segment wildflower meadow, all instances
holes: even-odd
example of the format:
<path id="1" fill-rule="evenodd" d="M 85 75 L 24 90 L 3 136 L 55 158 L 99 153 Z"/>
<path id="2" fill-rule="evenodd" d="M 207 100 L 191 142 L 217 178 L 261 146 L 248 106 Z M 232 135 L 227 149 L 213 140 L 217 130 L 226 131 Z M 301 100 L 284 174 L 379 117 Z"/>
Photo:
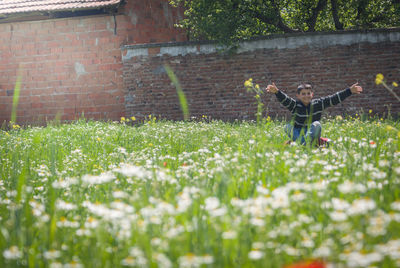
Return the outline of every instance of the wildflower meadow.
<path id="1" fill-rule="evenodd" d="M 373 118 L 327 118 L 323 123 L 323 134 L 335 142 L 327 148 L 317 148 L 295 144 L 285 145 L 284 122 L 267 119 L 259 123 L 245 122 L 230 123 L 208 120 L 173 122 L 150 118 L 143 122 L 131 125 L 132 119 L 124 119 L 119 122 L 101 122 L 81 120 L 68 124 L 50 124 L 45 127 L 17 127 L 0 130 L 0 267 L 288 267 L 292 264 L 317 261 L 323 267 L 400 267 L 400 123 L 396 120 Z"/>

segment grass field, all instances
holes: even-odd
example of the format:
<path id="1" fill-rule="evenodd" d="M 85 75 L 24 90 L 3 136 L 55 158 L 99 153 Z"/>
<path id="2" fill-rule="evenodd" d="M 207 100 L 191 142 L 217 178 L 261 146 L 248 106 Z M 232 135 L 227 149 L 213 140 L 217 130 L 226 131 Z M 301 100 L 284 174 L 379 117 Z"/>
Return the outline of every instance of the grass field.
<path id="1" fill-rule="evenodd" d="M 150 119 L 134 126 L 119 122 L 106 123 L 81 120 L 71 124 L 21 128 L 0 131 L 0 267 L 282 267 L 303 261 L 318 260 L 340 267 L 400 267 L 400 125 L 399 121 L 347 119 L 337 118 L 323 121 L 323 135 L 335 141 L 329 148 L 312 148 L 295 144 L 285 146 L 284 123 L 279 121 L 266 121 L 259 125 L 247 122 L 233 124 L 220 122 L 169 122 Z"/>

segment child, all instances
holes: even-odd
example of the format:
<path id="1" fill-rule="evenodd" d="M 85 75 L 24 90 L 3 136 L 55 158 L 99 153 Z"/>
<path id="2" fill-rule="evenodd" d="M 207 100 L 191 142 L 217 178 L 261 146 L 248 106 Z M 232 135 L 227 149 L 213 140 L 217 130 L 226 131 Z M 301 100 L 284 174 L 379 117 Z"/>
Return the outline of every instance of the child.
<path id="1" fill-rule="evenodd" d="M 292 141 L 296 141 L 301 135 L 301 144 L 305 144 L 308 140 L 312 145 L 314 141 L 317 145 L 321 145 L 327 142 L 327 139 L 321 138 L 321 126 L 320 121 L 323 110 L 331 106 L 336 105 L 343 101 L 346 98 L 353 94 L 360 94 L 362 91 L 362 87 L 357 83 L 346 89 L 329 96 L 316 99 L 313 99 L 313 93 L 311 85 L 307 84 L 300 84 L 297 89 L 296 100 L 288 96 L 276 87 L 275 82 L 271 85 L 267 85 L 266 92 L 274 93 L 281 104 L 291 111 L 292 115 L 292 124 L 288 124 L 285 128 L 285 132 L 288 134 Z"/>

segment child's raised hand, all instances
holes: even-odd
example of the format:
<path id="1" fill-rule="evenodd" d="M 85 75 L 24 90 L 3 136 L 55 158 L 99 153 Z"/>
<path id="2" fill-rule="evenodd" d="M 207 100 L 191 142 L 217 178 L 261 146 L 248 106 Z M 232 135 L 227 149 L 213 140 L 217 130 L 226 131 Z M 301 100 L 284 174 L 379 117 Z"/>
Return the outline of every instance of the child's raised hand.
<path id="1" fill-rule="evenodd" d="M 363 90 L 361 86 L 358 85 L 358 82 L 354 84 L 350 87 L 350 89 L 353 95 L 354 94 L 360 94 L 362 91 Z"/>
<path id="2" fill-rule="evenodd" d="M 278 92 L 278 88 L 276 86 L 274 82 L 273 82 L 271 86 L 271 84 L 267 86 L 266 90 L 267 92 L 276 94 Z"/>

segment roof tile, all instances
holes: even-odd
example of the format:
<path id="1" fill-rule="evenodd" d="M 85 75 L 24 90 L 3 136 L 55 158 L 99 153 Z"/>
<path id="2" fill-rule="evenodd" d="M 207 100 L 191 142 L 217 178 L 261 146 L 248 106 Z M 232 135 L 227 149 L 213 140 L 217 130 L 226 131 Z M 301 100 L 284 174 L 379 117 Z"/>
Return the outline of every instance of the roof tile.
<path id="1" fill-rule="evenodd" d="M 0 14 L 22 13 L 26 12 L 41 11 L 57 11 L 66 10 L 81 9 L 96 8 L 103 7 L 111 5 L 118 4 L 122 0 L 0 0 Z"/>

